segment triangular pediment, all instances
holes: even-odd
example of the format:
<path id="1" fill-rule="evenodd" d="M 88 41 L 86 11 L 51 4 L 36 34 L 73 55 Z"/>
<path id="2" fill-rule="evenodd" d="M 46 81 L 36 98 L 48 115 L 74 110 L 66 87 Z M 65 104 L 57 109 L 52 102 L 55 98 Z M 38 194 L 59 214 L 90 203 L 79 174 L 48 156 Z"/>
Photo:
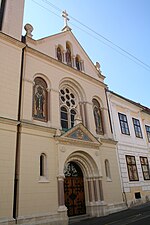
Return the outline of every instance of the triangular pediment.
<path id="1" fill-rule="evenodd" d="M 63 133 L 61 137 L 63 138 L 75 140 L 81 142 L 81 141 L 85 143 L 85 142 L 88 143 L 94 143 L 100 145 L 100 143 L 92 134 L 82 123 L 79 123 L 79 124 L 75 126 L 65 133 L 64 134 Z"/>
<path id="2" fill-rule="evenodd" d="M 33 48 L 40 52 L 44 53 L 44 54 L 49 56 L 55 59 L 57 59 L 56 56 L 56 49 L 58 45 L 62 46 L 65 52 L 66 47 L 66 43 L 69 42 L 71 45 L 72 51 L 72 55 L 74 55 L 74 57 L 78 54 L 84 63 L 84 72 L 89 75 L 103 82 L 104 78 L 105 78 L 96 68 L 96 67 L 87 54 L 82 46 L 78 41 L 72 32 L 73 31 L 67 30 L 54 35 L 53 35 L 37 40 L 32 39 L 28 39 L 27 43 L 29 47 Z"/>

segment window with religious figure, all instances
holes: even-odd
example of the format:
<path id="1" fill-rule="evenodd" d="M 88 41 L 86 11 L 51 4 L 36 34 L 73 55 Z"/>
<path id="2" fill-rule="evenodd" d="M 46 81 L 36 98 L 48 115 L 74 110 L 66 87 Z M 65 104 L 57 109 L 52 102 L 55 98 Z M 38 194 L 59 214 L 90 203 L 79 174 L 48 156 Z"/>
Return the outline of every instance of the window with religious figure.
<path id="1" fill-rule="evenodd" d="M 102 117 L 101 110 L 99 102 L 95 99 L 92 100 L 93 104 L 93 111 L 95 123 L 96 129 L 96 133 L 99 134 L 104 134 L 102 122 Z"/>
<path id="2" fill-rule="evenodd" d="M 143 173 L 144 180 L 150 180 L 150 174 L 149 167 L 148 158 L 146 157 L 140 157 L 140 160 Z"/>
<path id="3" fill-rule="evenodd" d="M 138 181 L 139 180 L 137 168 L 135 158 L 135 156 L 126 155 L 126 159 L 128 171 L 129 179 L 131 181 Z"/>
<path id="4" fill-rule="evenodd" d="M 58 47 L 57 50 L 57 58 L 61 63 L 62 61 L 62 51 L 60 47 Z"/>
<path id="5" fill-rule="evenodd" d="M 60 109 L 61 125 L 63 130 L 65 131 L 74 126 L 74 122 L 75 116 L 77 112 L 77 99 L 76 95 L 70 88 L 66 87 L 65 87 L 60 90 Z"/>
<path id="6" fill-rule="evenodd" d="M 78 70 L 81 70 L 80 61 L 78 56 L 77 55 L 75 59 L 76 67 Z"/>
<path id="7" fill-rule="evenodd" d="M 72 61 L 71 54 L 71 50 L 69 45 L 67 42 L 66 47 L 66 55 L 65 53 L 66 57 L 66 61 L 67 65 L 72 66 Z"/>
<path id="8" fill-rule="evenodd" d="M 42 78 L 38 77 L 37 78 L 36 77 L 34 81 L 33 92 L 33 115 L 34 119 L 40 120 L 43 121 L 47 121 L 47 85 L 45 81 Z"/>

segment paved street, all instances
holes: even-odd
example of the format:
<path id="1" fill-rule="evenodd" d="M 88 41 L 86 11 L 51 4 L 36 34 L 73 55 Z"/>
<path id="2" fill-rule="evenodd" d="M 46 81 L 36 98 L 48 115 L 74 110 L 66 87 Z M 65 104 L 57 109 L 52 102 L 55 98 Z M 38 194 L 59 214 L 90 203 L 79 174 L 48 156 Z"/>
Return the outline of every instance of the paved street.
<path id="1" fill-rule="evenodd" d="M 70 223 L 72 225 L 150 225 L 150 203 L 146 203 L 146 204 L 132 208 L 126 210 L 121 212 L 112 214 L 104 217 L 88 219 L 84 219 L 81 221 Z"/>

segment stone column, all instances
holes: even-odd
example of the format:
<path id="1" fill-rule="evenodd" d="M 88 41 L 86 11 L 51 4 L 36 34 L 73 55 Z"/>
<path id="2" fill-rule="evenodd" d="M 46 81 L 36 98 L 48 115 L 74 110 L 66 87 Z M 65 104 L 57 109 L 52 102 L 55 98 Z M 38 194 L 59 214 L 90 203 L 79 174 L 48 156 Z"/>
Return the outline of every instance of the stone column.
<path id="1" fill-rule="evenodd" d="M 100 201 L 104 201 L 103 189 L 102 184 L 102 182 L 99 178 L 98 182 L 99 186 L 99 193 Z"/>
<path id="2" fill-rule="evenodd" d="M 88 185 L 88 194 L 90 204 L 92 202 L 93 202 L 92 188 L 93 185 L 92 180 L 88 179 L 87 181 Z"/>
<path id="3" fill-rule="evenodd" d="M 76 68 L 75 60 L 75 56 L 73 54 L 72 56 L 72 67 Z"/>
<path id="4" fill-rule="evenodd" d="M 65 205 L 64 198 L 64 176 L 58 176 L 58 203 L 59 207 L 64 206 Z"/>
<path id="5" fill-rule="evenodd" d="M 94 195 L 94 199 L 96 203 L 98 200 L 98 194 L 97 181 L 95 178 L 93 181 Z"/>

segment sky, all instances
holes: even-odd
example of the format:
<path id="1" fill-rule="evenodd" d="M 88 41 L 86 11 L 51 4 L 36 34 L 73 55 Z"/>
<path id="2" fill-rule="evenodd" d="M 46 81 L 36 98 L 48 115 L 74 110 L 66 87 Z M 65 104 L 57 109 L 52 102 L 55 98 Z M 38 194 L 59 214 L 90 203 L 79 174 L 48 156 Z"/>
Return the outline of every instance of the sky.
<path id="1" fill-rule="evenodd" d="M 150 87 L 150 33 L 150 0 L 77 0 L 25 0 L 24 25 L 29 22 L 33 27 L 33 39 L 38 39 L 59 33 L 64 26 L 64 20 L 60 13 L 64 10 L 66 10 L 69 16 L 69 20 L 68 25 L 73 29 L 71 30 L 94 64 L 100 62 L 102 74 L 106 77 L 105 82 L 111 91 L 113 91 L 122 96 L 132 100 L 150 108 L 150 99 L 149 95 Z M 24 28 L 23 30 L 23 36 L 25 33 Z"/>

